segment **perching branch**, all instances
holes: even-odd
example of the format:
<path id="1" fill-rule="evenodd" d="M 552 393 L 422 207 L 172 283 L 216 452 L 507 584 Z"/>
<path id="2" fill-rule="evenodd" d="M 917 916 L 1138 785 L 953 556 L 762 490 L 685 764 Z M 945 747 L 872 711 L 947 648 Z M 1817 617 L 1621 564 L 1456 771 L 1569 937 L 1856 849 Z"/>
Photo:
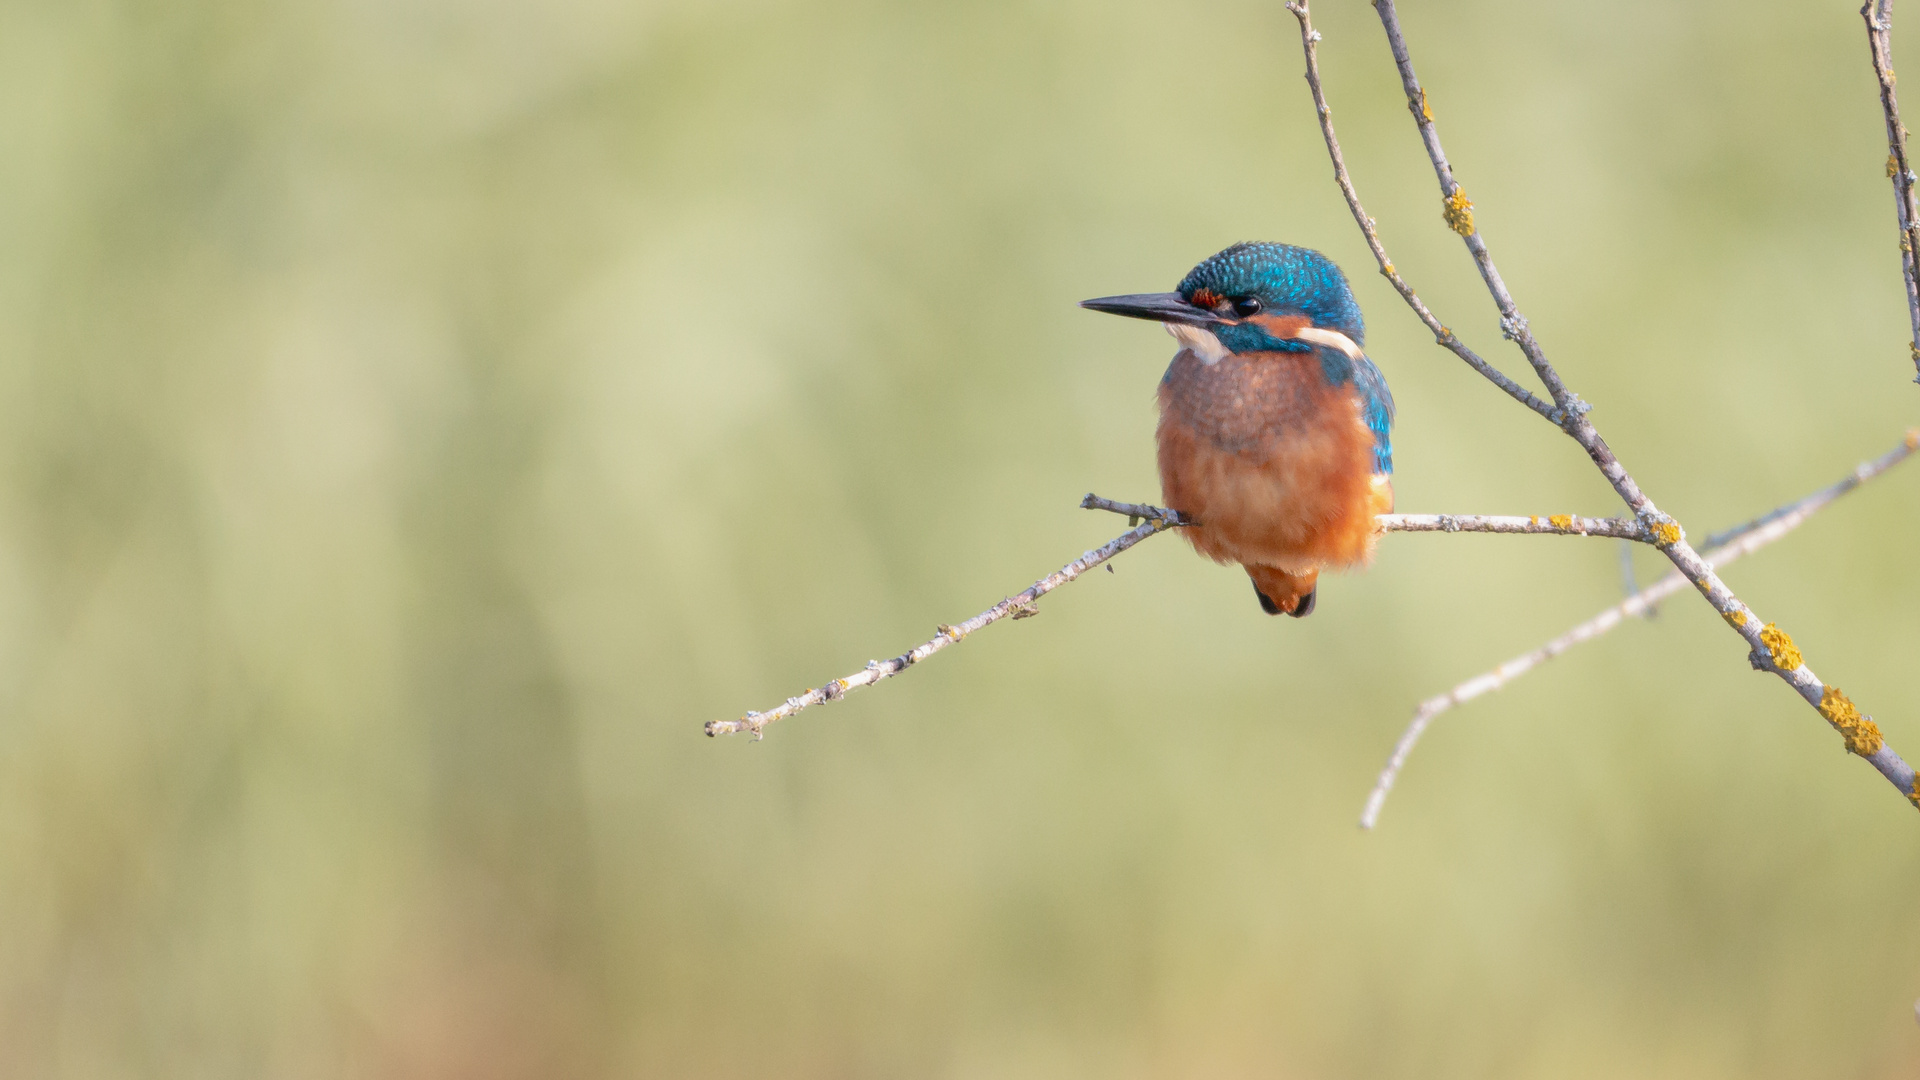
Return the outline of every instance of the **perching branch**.
<path id="1" fill-rule="evenodd" d="M 1532 516 L 1382 514 L 1375 517 L 1376 529 L 1382 532 L 1456 532 L 1612 537 L 1653 544 L 1655 537 L 1642 522 L 1633 519 L 1578 517 L 1570 515 Z"/>
<path id="2" fill-rule="evenodd" d="M 1089 493 L 1080 503 L 1082 508 L 1104 510 L 1124 515 L 1142 524 L 1039 581 L 1022 592 L 955 626 L 940 626 L 935 637 L 905 653 L 884 661 L 870 661 L 863 670 L 805 692 L 766 712 L 749 712 L 738 720 L 708 722 L 704 729 L 709 736 L 751 732 L 757 739 L 766 725 L 814 705 L 836 700 L 848 692 L 892 676 L 978 630 L 1008 617 L 1017 620 L 1037 613 L 1036 600 L 1156 533 L 1192 524 L 1178 512 L 1156 506 L 1113 501 Z M 1473 515 L 1381 515 L 1377 519 L 1383 531 L 1433 532 L 1487 532 L 1614 536 L 1645 540 L 1637 522 L 1621 519 L 1579 518 L 1567 515 L 1538 518 Z"/>
<path id="3" fill-rule="evenodd" d="M 1422 702 L 1397 744 L 1368 799 L 1359 823 L 1364 828 L 1373 828 L 1398 775 L 1416 744 L 1436 717 L 1458 705 L 1498 689 L 1541 664 L 1584 642 L 1597 638 L 1630 617 L 1645 614 L 1659 602 L 1684 588 L 1690 581 L 1677 570 L 1653 584 L 1536 649 L 1502 663 L 1490 671 L 1461 682 L 1447 692 Z M 1735 528 L 1708 538 L 1706 556 L 1719 568 L 1782 537 L 1830 503 L 1909 457 L 1920 444 L 1920 429 L 1910 430 L 1901 444 L 1875 461 L 1863 463 L 1845 479 Z M 1850 742 L 1857 736 L 1843 730 Z M 1860 723 L 1871 724 L 1871 718 L 1861 718 Z"/>
<path id="4" fill-rule="evenodd" d="M 1522 516 L 1513 515 L 1381 514 L 1374 517 L 1377 532 L 1398 532 L 1487 533 L 1611 537 L 1649 543 L 1655 539 L 1640 522 L 1631 519 L 1579 517 L 1572 515 Z M 1082 508 L 1110 511 L 1137 520 L 1158 517 L 1170 518 L 1177 526 L 1195 524 L 1176 511 L 1151 505 L 1119 502 L 1088 493 L 1080 504 Z"/>
<path id="5" fill-rule="evenodd" d="M 1920 780 L 1846 696 L 1817 677 L 1787 634 L 1761 620 L 1720 581 L 1712 564 L 1688 543 L 1679 522 L 1657 509 L 1586 418 L 1590 407 L 1569 390 L 1528 327 L 1474 222 L 1473 209 L 1442 148 L 1425 91 L 1418 82 L 1392 0 L 1372 0 L 1385 31 L 1412 114 L 1439 184 L 1445 221 L 1463 240 L 1501 316 L 1502 335 L 1515 342 L 1549 393 L 1551 404 L 1523 388 L 1460 341 L 1422 301 L 1394 268 L 1348 174 L 1319 77 L 1316 47 L 1322 36 L 1312 27 L 1307 0 L 1292 0 L 1286 5 L 1299 21 L 1309 83 L 1337 182 L 1383 274 L 1440 343 L 1520 403 L 1557 425 L 1582 448 L 1632 512 L 1632 518 L 1512 517 L 1481 515 L 1380 515 L 1380 531 L 1433 532 L 1493 532 L 1617 537 L 1654 545 L 1674 564 L 1675 572 L 1551 642 L 1421 705 L 1369 800 L 1362 824 L 1371 828 L 1408 754 L 1432 720 L 1447 709 L 1493 689 L 1692 584 L 1748 644 L 1751 665 L 1786 681 L 1843 736 L 1847 750 L 1866 759 L 1920 808 Z M 708 735 L 749 731 L 758 739 L 766 724 L 893 675 L 994 622 L 1037 614 L 1036 600 L 1156 533 L 1194 523 L 1173 510 L 1086 496 L 1081 506 L 1124 514 L 1139 525 L 958 626 L 940 626 L 938 636 L 891 660 L 870 662 L 864 670 L 793 698 L 771 711 L 705 725 Z M 1889 174 L 1894 182 L 1917 369 L 1920 365 L 1920 213 L 1898 110 L 1890 59 L 1891 0 L 1870 0 L 1864 11 L 1889 134 Z M 1913 453 L 1920 434 L 1910 432 L 1904 445 L 1837 484 L 1707 541 L 1708 554 L 1723 565 L 1786 534 L 1824 505 Z"/>
<path id="6" fill-rule="evenodd" d="M 1408 106 L 1438 180 L 1445 223 L 1462 238 L 1500 314 L 1502 334 L 1515 342 L 1550 394 L 1558 415 L 1551 418 L 1582 448 L 1677 569 L 1748 644 L 1754 668 L 1773 673 L 1797 691 L 1822 716 L 1846 734 L 1848 748 L 1868 761 L 1920 808 L 1920 790 L 1914 769 L 1884 743 L 1877 729 L 1861 729 L 1858 711 L 1841 691 L 1820 681 L 1786 633 L 1762 620 L 1721 581 L 1713 569 L 1687 541 L 1679 523 L 1658 508 L 1621 463 L 1587 417 L 1589 406 L 1570 391 L 1545 354 L 1499 273 L 1473 218 L 1473 206 L 1455 176 L 1438 136 L 1427 94 L 1417 78 L 1393 0 L 1373 0 L 1401 79 Z M 1287 4 L 1298 21 L 1309 64 L 1308 77 L 1337 176 L 1346 172 L 1317 73 L 1316 47 L 1321 35 L 1313 29 L 1306 0 Z M 1384 265 L 1370 221 L 1349 193 L 1349 204 Z M 1424 323 L 1435 318 L 1405 292 L 1401 293 Z M 1343 194 L 1352 192 L 1351 181 L 1342 184 Z"/>
<path id="7" fill-rule="evenodd" d="M 1146 519 L 1143 523 L 1102 546 L 1088 552 L 1014 596 L 955 626 L 939 625 L 935 637 L 898 656 L 884 661 L 870 661 L 863 670 L 791 698 L 768 712 L 750 712 L 738 720 L 707 722 L 704 732 L 711 736 L 749 731 L 758 739 L 764 727 L 810 706 L 838 699 L 848 692 L 889 678 L 978 630 L 1006 618 L 1020 619 L 1037 614 L 1036 600 L 1153 535 L 1184 524 L 1178 515 L 1155 507 L 1112 504 L 1098 507 Z"/>
<path id="8" fill-rule="evenodd" d="M 1870 0 L 1860 11 L 1867 27 L 1872 64 L 1876 76 L 1888 136 L 1889 152 L 1886 170 L 1894 190 L 1904 282 L 1913 334 L 1910 350 L 1916 369 L 1920 373 L 1920 270 L 1916 264 L 1916 253 L 1920 246 L 1920 206 L 1916 206 L 1915 186 L 1917 179 L 1907 152 L 1906 131 L 1901 121 L 1891 55 L 1892 0 Z"/>

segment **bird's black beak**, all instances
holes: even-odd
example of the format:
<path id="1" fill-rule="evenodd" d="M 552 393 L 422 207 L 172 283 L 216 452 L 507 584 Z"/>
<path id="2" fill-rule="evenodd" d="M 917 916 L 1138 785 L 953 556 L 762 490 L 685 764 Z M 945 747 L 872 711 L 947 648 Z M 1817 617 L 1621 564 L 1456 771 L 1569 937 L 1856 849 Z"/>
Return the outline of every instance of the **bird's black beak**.
<path id="1" fill-rule="evenodd" d="M 1208 310 L 1193 304 L 1177 293 L 1157 293 L 1110 296 L 1086 300 L 1079 304 L 1084 308 L 1134 318 L 1204 327 L 1223 324 L 1227 321 Z"/>

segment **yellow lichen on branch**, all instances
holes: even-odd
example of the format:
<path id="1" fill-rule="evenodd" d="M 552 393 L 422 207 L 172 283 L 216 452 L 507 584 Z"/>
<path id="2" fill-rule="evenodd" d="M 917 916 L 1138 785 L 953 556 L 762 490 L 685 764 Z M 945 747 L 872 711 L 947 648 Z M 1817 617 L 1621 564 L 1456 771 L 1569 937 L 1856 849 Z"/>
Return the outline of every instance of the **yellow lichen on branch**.
<path id="1" fill-rule="evenodd" d="M 1744 610 L 1736 608 L 1735 610 L 1723 613 L 1723 619 L 1735 628 L 1744 627 L 1747 621 L 1747 616 Z"/>
<path id="2" fill-rule="evenodd" d="M 1549 524 L 1558 529 L 1566 530 L 1571 528 L 1573 524 L 1573 519 L 1572 515 L 1562 514 L 1557 515 L 1552 515 L 1547 518 Z"/>
<path id="3" fill-rule="evenodd" d="M 1760 634 L 1761 641 L 1768 650 L 1770 658 L 1775 666 L 1784 672 L 1791 672 L 1803 665 L 1803 656 L 1788 634 L 1772 623 L 1768 623 L 1763 628 Z"/>
<path id="4" fill-rule="evenodd" d="M 1649 530 L 1655 541 L 1660 546 L 1670 546 L 1681 539 L 1682 531 L 1678 524 L 1669 520 L 1655 522 L 1650 525 Z"/>
<path id="5" fill-rule="evenodd" d="M 1463 237 L 1472 235 L 1474 231 L 1472 204 L 1465 195 L 1463 187 L 1457 184 L 1452 193 L 1446 197 L 1443 206 L 1443 216 L 1447 225 L 1454 231 Z"/>
<path id="6" fill-rule="evenodd" d="M 1819 711 L 1842 735 L 1848 751 L 1863 757 L 1870 756 L 1880 750 L 1884 741 L 1880 731 L 1870 717 L 1864 717 L 1846 695 L 1835 686 L 1829 685 L 1824 688 Z"/>

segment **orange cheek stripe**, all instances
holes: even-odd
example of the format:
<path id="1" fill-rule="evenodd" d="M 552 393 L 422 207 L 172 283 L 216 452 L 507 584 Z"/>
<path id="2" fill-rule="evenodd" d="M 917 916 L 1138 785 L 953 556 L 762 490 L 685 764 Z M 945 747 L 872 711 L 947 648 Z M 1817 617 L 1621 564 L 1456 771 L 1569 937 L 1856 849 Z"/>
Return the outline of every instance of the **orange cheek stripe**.
<path id="1" fill-rule="evenodd" d="M 1277 340 L 1287 340 L 1293 338 L 1301 330 L 1311 326 L 1311 320 L 1301 315 L 1281 315 L 1259 314 L 1250 317 L 1246 321 L 1261 327 Z"/>

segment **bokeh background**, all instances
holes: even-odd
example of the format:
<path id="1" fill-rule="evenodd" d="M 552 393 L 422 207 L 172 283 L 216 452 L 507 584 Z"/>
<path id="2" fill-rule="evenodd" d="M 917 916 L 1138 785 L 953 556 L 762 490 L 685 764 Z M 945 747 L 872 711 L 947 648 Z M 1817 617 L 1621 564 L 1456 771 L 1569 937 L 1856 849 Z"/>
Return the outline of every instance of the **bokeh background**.
<path id="1" fill-rule="evenodd" d="M 1390 536 L 1370 573 L 1330 580 L 1307 622 L 1263 617 L 1242 577 L 1161 539 L 906 676 L 743 740 L 706 740 L 701 723 L 771 705 L 979 610 L 1124 527 L 1074 507 L 1082 492 L 1152 499 L 1152 391 L 1171 346 L 1154 328 L 1077 310 L 1081 297 L 1171 287 L 1192 263 L 1237 239 L 1281 239 L 1322 249 L 1349 268 L 1399 403 L 1397 492 L 1405 511 L 1611 513 L 1617 502 L 1573 447 L 1440 351 L 1375 274 L 1329 175 L 1290 18 L 1277 2 L 348 0 L 333 4 L 16 0 L 0 5 L 0 1074 L 10 1077 L 1900 1077 L 1920 1066 L 1920 820 L 1689 596 L 1441 721 L 1371 835 L 1354 827 L 1369 782 L 1417 700 L 1562 630 L 1620 595 L 1618 549 L 1609 541 Z M 1631 469 L 1698 536 L 1838 478 L 1917 419 L 1881 127 L 1855 2 L 1547 3 L 1404 4 L 1420 70 L 1480 223 L 1535 329 Z M 1867 487 L 1730 575 L 1908 754 L 1920 753 L 1915 550 L 1920 470 Z M 1522 371 L 1440 206 L 1369 6 L 1322 0 L 1323 66 L 1351 166 L 1399 266 L 1452 326 L 1510 370 Z"/>

